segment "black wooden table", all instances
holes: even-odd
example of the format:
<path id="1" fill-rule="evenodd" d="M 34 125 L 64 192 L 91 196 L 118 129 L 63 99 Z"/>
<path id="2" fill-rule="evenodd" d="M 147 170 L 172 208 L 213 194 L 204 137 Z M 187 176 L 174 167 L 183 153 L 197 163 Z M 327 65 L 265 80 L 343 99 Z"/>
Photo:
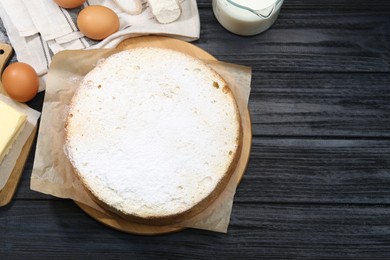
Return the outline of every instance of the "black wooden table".
<path id="1" fill-rule="evenodd" d="M 193 43 L 224 61 L 253 67 L 252 91 L 249 105 L 253 123 L 253 146 L 247 170 L 236 194 L 228 234 L 223 234 L 191 229 L 171 234 L 149 237 L 126 234 L 106 227 L 88 216 L 73 201 L 59 199 L 31 191 L 29 187 L 34 155 L 34 147 L 30 155 L 16 195 L 11 204 L 0 209 L 0 258 L 36 257 L 93 258 L 175 258 L 182 259 L 205 258 L 210 259 L 273 258 L 277 259 L 298 258 L 359 259 L 390 258 L 390 0 L 355 1 L 339 0 L 286 0 L 277 21 L 269 31 L 253 37 L 242 37 L 229 33 L 220 26 L 213 15 L 210 1 L 202 0 L 198 2 L 201 21 L 201 39 Z M 40 95 L 28 105 L 40 110 L 44 93 Z"/>

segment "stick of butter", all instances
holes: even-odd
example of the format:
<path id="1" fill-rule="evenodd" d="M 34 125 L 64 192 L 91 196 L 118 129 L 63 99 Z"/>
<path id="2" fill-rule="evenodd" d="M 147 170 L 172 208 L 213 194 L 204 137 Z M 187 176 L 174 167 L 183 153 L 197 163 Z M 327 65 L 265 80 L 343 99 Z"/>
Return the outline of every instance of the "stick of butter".
<path id="1" fill-rule="evenodd" d="M 10 106 L 4 102 L 0 100 L 0 164 L 6 155 L 7 155 L 18 136 L 23 129 L 25 124 L 27 120 L 27 116 L 25 114 L 18 111 Z"/>

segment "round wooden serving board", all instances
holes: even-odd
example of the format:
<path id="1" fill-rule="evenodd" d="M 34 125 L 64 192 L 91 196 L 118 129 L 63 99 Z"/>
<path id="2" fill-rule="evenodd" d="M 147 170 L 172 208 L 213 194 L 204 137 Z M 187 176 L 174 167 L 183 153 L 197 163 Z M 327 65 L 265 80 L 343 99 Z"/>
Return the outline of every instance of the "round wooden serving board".
<path id="1" fill-rule="evenodd" d="M 101 212 L 83 204 L 76 202 L 77 205 L 90 216 L 100 222 L 112 228 L 129 233 L 147 235 L 154 235 L 175 232 L 183 229 L 182 227 L 166 226 L 153 226 L 140 224 L 128 221 L 111 212 L 105 210 Z M 125 40 L 117 46 L 118 49 L 123 50 L 139 47 L 158 47 L 171 49 L 185 53 L 200 59 L 209 60 L 215 60 L 217 59 L 205 51 L 187 42 L 171 38 L 158 36 L 146 36 L 142 37 L 138 37 Z M 248 108 L 245 112 L 248 119 L 246 124 L 243 127 L 243 143 L 240 160 L 237 166 L 237 172 L 239 175 L 238 182 L 240 181 L 244 173 L 248 163 L 252 140 L 252 129 L 249 111 Z"/>

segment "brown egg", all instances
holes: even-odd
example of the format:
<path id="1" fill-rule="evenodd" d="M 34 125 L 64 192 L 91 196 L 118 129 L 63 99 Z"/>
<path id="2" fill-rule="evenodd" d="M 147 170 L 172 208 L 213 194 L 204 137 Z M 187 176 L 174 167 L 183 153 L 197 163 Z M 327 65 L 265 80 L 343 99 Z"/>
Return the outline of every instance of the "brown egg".
<path id="1" fill-rule="evenodd" d="M 20 102 L 25 102 L 29 101 L 35 97 L 38 91 L 39 85 L 39 79 L 34 69 L 29 65 L 25 63 L 20 62 L 16 62 L 9 65 L 4 71 L 2 75 L 2 81 L 3 87 L 7 94 L 13 99 Z"/>
<path id="2" fill-rule="evenodd" d="M 75 8 L 81 6 L 87 0 L 54 0 L 60 7 L 67 8 Z"/>
<path id="3" fill-rule="evenodd" d="M 97 40 L 101 40 L 118 31 L 119 27 L 119 19 L 116 13 L 110 9 L 103 6 L 95 5 L 93 6 L 89 6 L 83 9 L 79 14 L 77 18 L 77 24 L 81 32 L 86 36 L 91 39 Z"/>

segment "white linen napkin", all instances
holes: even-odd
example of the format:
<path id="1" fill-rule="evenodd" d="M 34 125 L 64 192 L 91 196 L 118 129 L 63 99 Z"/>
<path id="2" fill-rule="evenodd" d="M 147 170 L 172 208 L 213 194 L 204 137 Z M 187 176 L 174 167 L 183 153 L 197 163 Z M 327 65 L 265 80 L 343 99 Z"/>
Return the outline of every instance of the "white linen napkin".
<path id="1" fill-rule="evenodd" d="M 192 41 L 198 39 L 200 34 L 200 26 L 199 17 L 196 0 L 178 0 L 182 12 L 179 19 L 169 24 L 161 24 L 155 19 L 147 2 L 143 0 L 143 11 L 138 15 L 131 15 L 123 11 L 111 0 L 87 0 L 82 7 L 71 9 L 65 9 L 60 7 L 52 0 L 0 0 L 0 17 L 8 34 L 9 40 L 16 53 L 17 60 L 31 65 L 43 79 L 43 83 L 51 61 L 51 57 L 56 53 L 63 50 L 67 50 L 101 48 L 113 48 L 126 38 L 152 34 L 169 36 L 187 41 Z M 118 15 L 120 22 L 120 30 L 101 41 L 96 41 L 86 38 L 78 29 L 76 23 L 78 13 L 84 8 L 90 5 L 103 5 L 113 10 Z M 44 84 L 41 84 L 40 91 L 45 89 Z"/>

